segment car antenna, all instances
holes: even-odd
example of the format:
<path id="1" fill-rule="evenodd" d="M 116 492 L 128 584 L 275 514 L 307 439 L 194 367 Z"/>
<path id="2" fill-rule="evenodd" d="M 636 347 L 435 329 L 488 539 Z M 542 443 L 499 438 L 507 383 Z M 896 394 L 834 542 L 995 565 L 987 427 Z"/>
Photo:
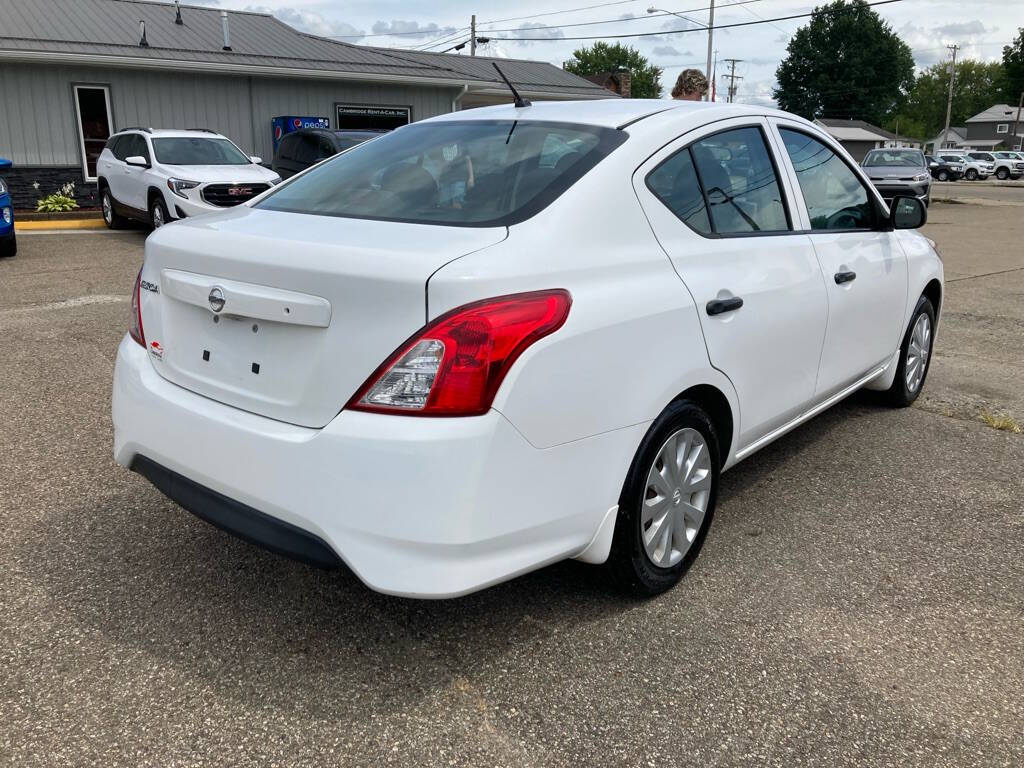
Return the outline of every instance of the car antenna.
<path id="1" fill-rule="evenodd" d="M 496 62 L 492 62 L 492 65 L 502 79 L 509 88 L 514 98 L 514 103 L 517 108 L 532 106 L 532 103 L 527 99 L 522 98 L 516 89 L 498 66 Z"/>

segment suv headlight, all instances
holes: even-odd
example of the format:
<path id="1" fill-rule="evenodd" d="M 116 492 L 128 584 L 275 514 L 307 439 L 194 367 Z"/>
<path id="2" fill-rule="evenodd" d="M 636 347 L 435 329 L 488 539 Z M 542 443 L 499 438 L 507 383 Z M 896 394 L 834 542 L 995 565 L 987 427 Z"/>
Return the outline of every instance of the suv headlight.
<path id="1" fill-rule="evenodd" d="M 267 181 L 271 186 L 275 186 L 283 182 L 281 176 L 275 176 Z"/>
<path id="2" fill-rule="evenodd" d="M 3 179 L 0 179 L 0 195 L 7 193 L 8 189 L 6 184 Z"/>
<path id="3" fill-rule="evenodd" d="M 167 186 L 172 192 L 180 197 L 187 199 L 186 191 L 199 186 L 200 182 L 184 180 L 173 178 L 169 178 L 167 181 Z"/>
<path id="4" fill-rule="evenodd" d="M 924 181 L 930 178 L 930 174 L 926 173 L 921 173 L 914 176 L 914 181 Z"/>

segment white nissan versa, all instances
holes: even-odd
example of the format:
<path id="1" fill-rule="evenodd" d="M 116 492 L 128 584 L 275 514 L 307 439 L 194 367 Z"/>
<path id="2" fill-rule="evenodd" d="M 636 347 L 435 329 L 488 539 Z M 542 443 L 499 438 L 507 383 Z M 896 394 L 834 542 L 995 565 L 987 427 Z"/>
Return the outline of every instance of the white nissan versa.
<path id="1" fill-rule="evenodd" d="M 861 387 L 886 391 L 892 404 L 906 406 L 919 395 L 927 374 L 942 294 L 943 267 L 932 243 L 914 231 L 927 216 L 920 200 L 897 197 L 889 210 L 862 171 L 833 140 L 810 123 L 783 112 L 732 104 L 610 100 L 480 108 L 411 124 L 314 167 L 248 203 L 220 214 L 176 222 L 151 234 L 135 288 L 130 331 L 119 347 L 113 389 L 116 458 L 194 514 L 272 550 L 322 565 L 347 564 L 370 588 L 398 595 L 439 598 L 467 593 L 565 558 L 607 563 L 636 594 L 655 594 L 675 583 L 697 555 L 712 519 L 721 472 Z"/>

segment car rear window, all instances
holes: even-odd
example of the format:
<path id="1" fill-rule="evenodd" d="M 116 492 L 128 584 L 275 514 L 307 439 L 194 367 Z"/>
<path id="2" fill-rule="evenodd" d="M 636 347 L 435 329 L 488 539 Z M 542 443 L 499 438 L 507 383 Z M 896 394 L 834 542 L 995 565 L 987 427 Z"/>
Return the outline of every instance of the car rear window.
<path id="1" fill-rule="evenodd" d="M 523 221 L 547 206 L 626 139 L 625 132 L 600 127 L 561 123 L 504 120 L 500 121 L 447 121 L 406 126 L 361 145 L 282 185 L 255 206 L 264 209 L 320 215 L 455 226 L 503 226 Z"/>

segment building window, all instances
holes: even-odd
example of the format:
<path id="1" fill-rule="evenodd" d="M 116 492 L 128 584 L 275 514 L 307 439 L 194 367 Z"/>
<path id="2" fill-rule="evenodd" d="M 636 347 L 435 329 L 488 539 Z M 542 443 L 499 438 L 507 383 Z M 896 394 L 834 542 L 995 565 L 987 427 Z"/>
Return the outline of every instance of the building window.
<path id="1" fill-rule="evenodd" d="M 1008 124 L 997 124 L 996 129 L 996 134 L 1004 134 L 1008 133 Z"/>
<path id="2" fill-rule="evenodd" d="M 85 181 L 96 181 L 96 162 L 111 133 L 112 125 L 109 92 L 108 86 L 76 85 L 73 88 L 78 133 Z"/>

